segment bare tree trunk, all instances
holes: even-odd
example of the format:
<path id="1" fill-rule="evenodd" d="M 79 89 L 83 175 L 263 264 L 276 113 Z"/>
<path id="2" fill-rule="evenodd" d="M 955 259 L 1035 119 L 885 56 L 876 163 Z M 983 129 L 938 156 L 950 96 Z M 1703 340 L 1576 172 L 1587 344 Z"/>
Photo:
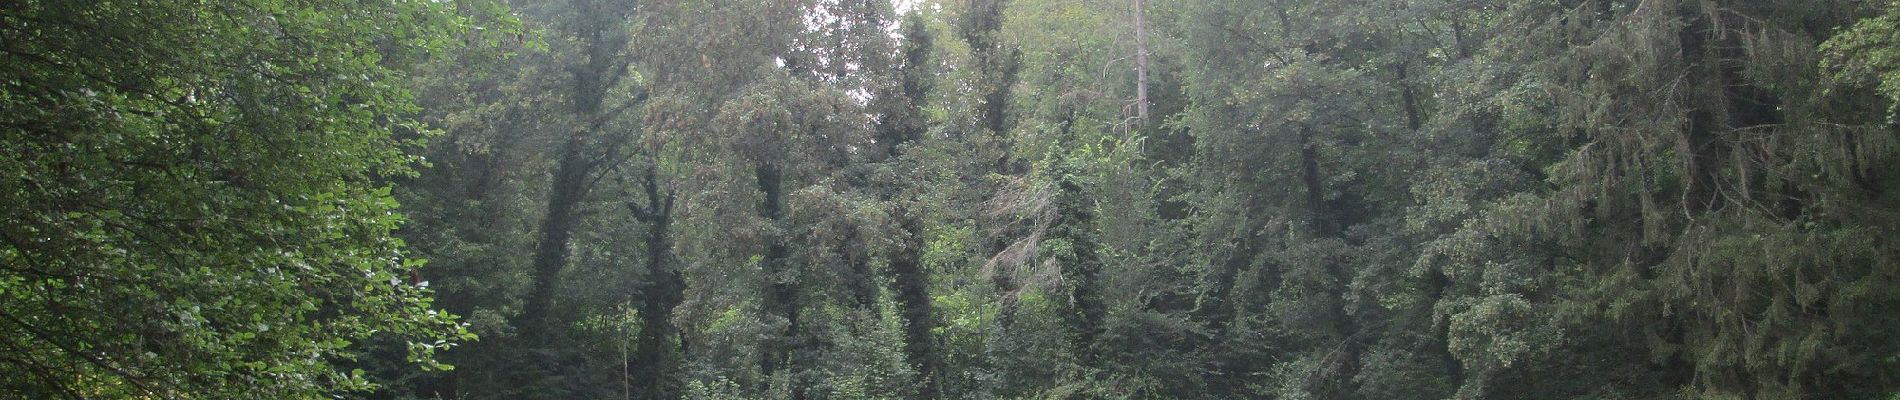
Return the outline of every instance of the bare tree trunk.
<path id="1" fill-rule="evenodd" d="M 1133 0 L 1134 6 L 1134 23 L 1136 48 L 1137 88 L 1136 104 L 1137 114 L 1137 126 L 1144 124 L 1148 120 L 1150 104 L 1147 96 L 1148 81 L 1148 48 L 1145 30 L 1145 19 L 1144 0 Z"/>

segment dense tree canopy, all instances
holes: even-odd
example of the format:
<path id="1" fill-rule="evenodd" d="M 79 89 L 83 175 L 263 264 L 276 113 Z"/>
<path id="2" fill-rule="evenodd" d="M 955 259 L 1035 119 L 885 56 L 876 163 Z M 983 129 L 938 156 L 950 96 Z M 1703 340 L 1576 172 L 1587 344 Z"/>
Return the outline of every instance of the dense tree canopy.
<path id="1" fill-rule="evenodd" d="M 49 398 L 710 399 L 1159 398 L 1254 399 L 1900 399 L 1900 192 L 1900 2 L 1845 0 L 1172 0 L 711 0 L 65 2 L 28 0 L 0 8 L 0 214 L 0 397 Z"/>
<path id="2" fill-rule="evenodd" d="M 1 191 L 0 314 L 0 396 L 30 398 L 302 398 L 372 387 L 363 370 L 342 367 L 361 353 L 351 345 L 370 339 L 395 339 L 409 344 L 403 357 L 436 370 L 431 353 L 469 337 L 455 317 L 433 309 L 428 291 L 408 276 L 422 261 L 408 256 L 395 232 L 402 220 L 386 179 L 413 173 L 415 138 L 429 129 L 415 122 L 407 70 L 446 47 L 472 22 L 445 3 L 386 3 L 249 1 L 208 3 L 163 1 L 127 3 L 27 1 L 9 3 L 0 14 L 5 83 L 0 83 Z"/>

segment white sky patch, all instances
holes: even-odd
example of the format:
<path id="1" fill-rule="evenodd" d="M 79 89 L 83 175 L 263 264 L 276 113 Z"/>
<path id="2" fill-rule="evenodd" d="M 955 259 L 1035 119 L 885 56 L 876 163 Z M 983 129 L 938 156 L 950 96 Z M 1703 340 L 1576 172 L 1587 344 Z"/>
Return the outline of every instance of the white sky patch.
<path id="1" fill-rule="evenodd" d="M 916 9 L 920 2 L 920 0 L 891 0 L 897 15 L 902 15 Z"/>

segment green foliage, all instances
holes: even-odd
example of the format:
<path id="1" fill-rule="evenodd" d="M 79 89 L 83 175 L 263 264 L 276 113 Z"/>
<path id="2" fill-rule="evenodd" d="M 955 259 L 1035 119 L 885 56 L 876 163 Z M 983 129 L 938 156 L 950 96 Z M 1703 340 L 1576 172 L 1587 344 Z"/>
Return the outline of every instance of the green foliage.
<path id="1" fill-rule="evenodd" d="M 1895 43 L 1900 43 L 1900 3 L 1888 2 L 1882 6 L 1880 14 L 1856 22 L 1847 30 L 1827 39 L 1819 48 L 1828 55 L 1823 64 L 1839 80 L 1851 83 L 1875 83 L 1880 92 L 1888 97 L 1890 101 L 1900 102 L 1900 52 L 1893 51 Z"/>
<path id="2" fill-rule="evenodd" d="M 0 90 L 5 130 L 0 131 L 0 174 L 6 183 L 0 209 L 8 222 L 0 255 L 0 324 L 6 355 L 0 362 L 0 393 L 31 398 L 314 398 L 374 388 L 362 370 L 338 367 L 360 354 L 354 343 L 381 336 L 408 343 L 405 359 L 431 370 L 447 370 L 434 355 L 474 336 L 454 316 L 434 309 L 429 290 L 408 279 L 422 261 L 407 257 L 394 232 L 403 219 L 383 178 L 407 175 L 415 159 L 404 152 L 420 143 L 415 101 L 405 86 L 403 72 L 448 48 L 469 24 L 446 2 L 163 2 L 138 4 L 32 1 L 10 5 L 0 15 L 0 29 L 8 39 L 0 66 L 8 77 Z"/>
<path id="3" fill-rule="evenodd" d="M 1651 0 L 1321 2 L 1282 0 L 672 1 L 573 0 L 554 2 L 397 3 L 335 11 L 305 3 L 141 7 L 29 3 L 5 13 L 5 179 L 6 247 L 0 247 L 3 393 L 40 397 L 244 397 L 778 399 L 1045 398 L 1373 399 L 1888 398 L 1900 381 L 1899 292 L 1900 177 L 1894 106 L 1900 103 L 1900 2 Z M 78 47 L 82 27 L 119 46 Z"/>

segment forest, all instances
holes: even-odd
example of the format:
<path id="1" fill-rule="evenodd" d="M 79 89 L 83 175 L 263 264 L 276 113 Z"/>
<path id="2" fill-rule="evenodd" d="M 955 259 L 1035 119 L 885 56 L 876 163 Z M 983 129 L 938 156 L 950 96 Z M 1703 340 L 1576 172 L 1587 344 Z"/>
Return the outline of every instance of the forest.
<path id="1" fill-rule="evenodd" d="M 0 399 L 1900 399 L 1900 0 L 0 0 Z"/>

